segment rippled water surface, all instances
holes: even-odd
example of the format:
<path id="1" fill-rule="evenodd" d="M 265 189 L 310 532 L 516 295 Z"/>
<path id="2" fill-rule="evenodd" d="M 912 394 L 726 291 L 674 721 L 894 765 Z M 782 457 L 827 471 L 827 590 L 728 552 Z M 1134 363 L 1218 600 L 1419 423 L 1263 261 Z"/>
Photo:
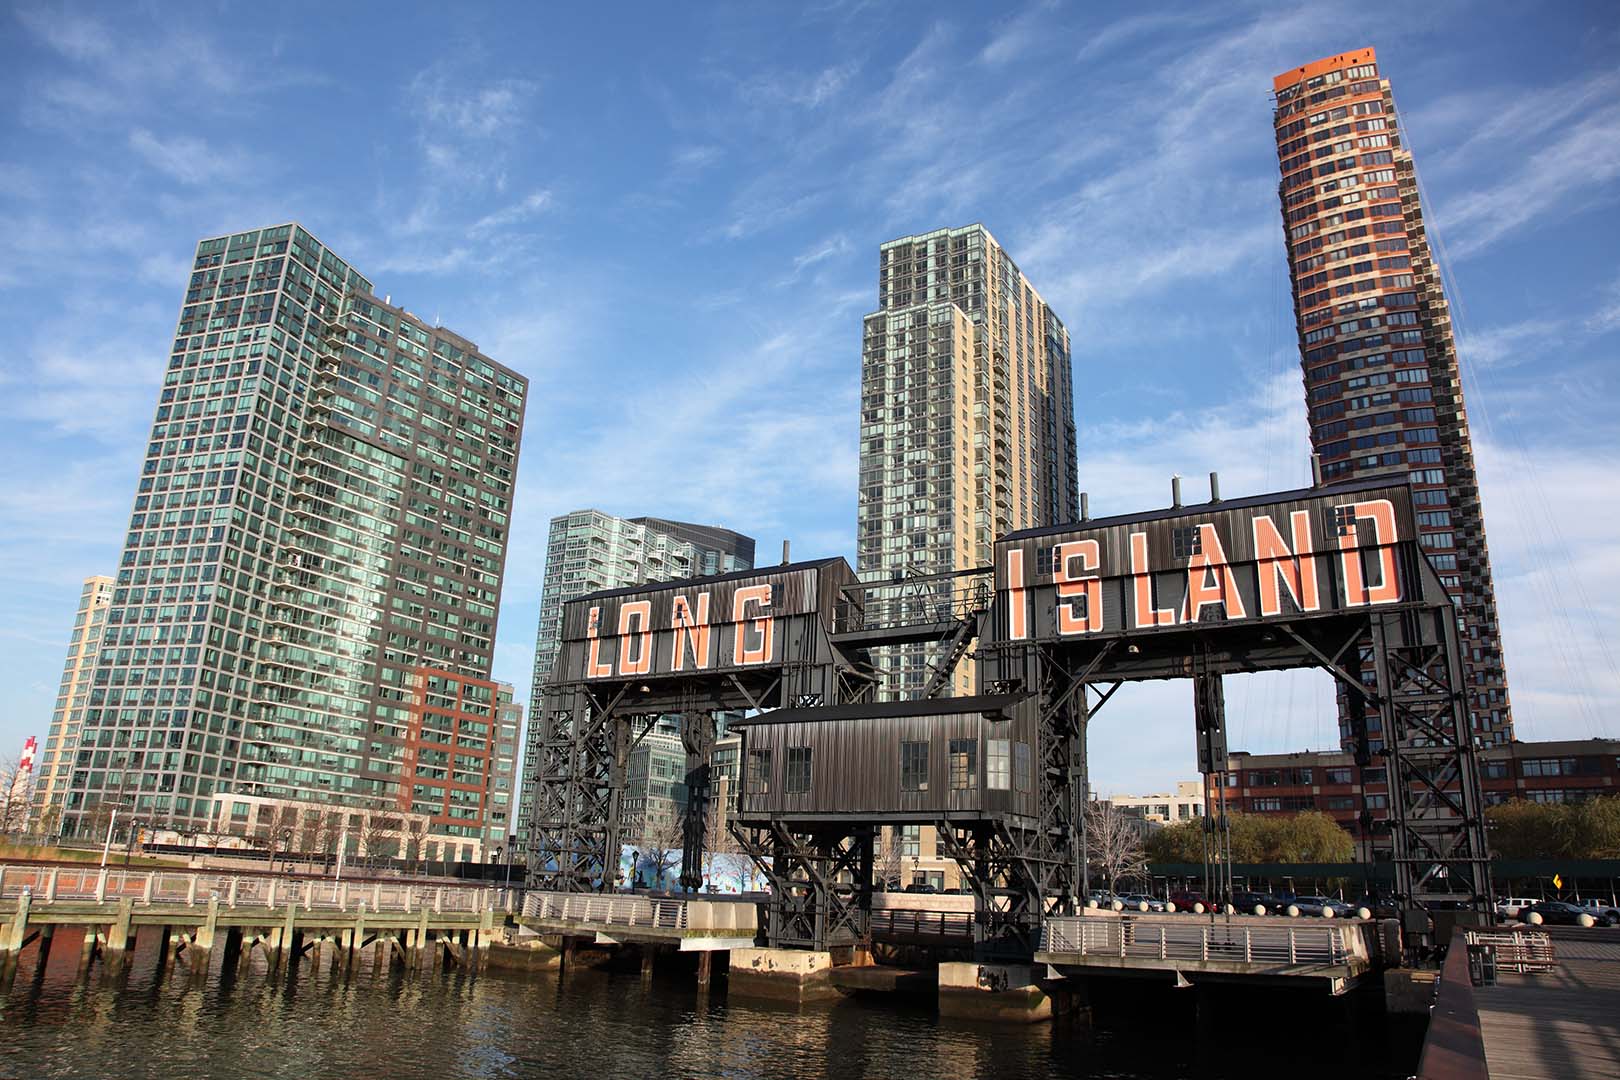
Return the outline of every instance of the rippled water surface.
<path id="1" fill-rule="evenodd" d="M 794 1008 L 727 999 L 722 978 L 708 994 L 697 992 L 689 957 L 668 959 L 649 983 L 633 972 L 435 974 L 419 976 L 364 970 L 349 979 L 305 966 L 293 980 L 271 981 L 261 961 L 230 977 L 216 971 L 203 983 L 156 969 L 155 948 L 139 949 L 125 979 L 109 982 L 97 966 L 82 980 L 75 971 L 78 949 L 65 930 L 43 972 L 27 955 L 0 1009 L 0 1077 L 304 1078 L 395 1077 L 1116 1077 L 1128 1080 L 1309 1075 L 1313 1079 L 1405 1076 L 1414 1070 L 1410 1032 L 1393 1041 L 1378 1016 L 1312 995 L 1275 994 L 1232 1000 L 1216 1019 L 1207 1010 L 1200 1025 L 1191 991 L 1126 985 L 1098 999 L 1094 1024 L 1055 1023 L 1021 1027 L 978 1025 L 937 1018 L 929 1003 L 865 997 Z"/>

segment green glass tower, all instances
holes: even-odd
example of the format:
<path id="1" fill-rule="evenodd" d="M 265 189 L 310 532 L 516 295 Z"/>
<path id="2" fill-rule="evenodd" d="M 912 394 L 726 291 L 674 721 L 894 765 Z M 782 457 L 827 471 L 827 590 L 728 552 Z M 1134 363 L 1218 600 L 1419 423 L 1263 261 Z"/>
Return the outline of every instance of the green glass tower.
<path id="1" fill-rule="evenodd" d="M 490 670 L 527 381 L 479 352 L 471 342 L 372 295 L 371 283 L 297 224 L 287 224 L 199 242 L 139 481 L 64 807 L 68 834 L 95 833 L 116 807 L 155 830 L 196 833 L 234 813 L 251 832 L 267 801 L 415 814 L 432 831 L 455 836 L 449 818 L 415 802 L 422 712 L 431 705 L 464 720 L 468 752 L 488 754 L 496 705 Z M 445 682 L 460 688 L 452 707 L 429 692 Z M 482 836 L 482 824 L 466 822 L 465 836 Z"/>

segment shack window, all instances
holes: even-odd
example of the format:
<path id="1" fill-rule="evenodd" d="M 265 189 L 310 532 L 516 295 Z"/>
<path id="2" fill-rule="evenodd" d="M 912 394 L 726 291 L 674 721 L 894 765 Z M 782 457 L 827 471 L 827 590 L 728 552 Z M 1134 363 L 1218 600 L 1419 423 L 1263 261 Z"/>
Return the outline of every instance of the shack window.
<path id="1" fill-rule="evenodd" d="M 764 795 L 770 792 L 771 764 L 771 749 L 751 749 L 748 754 L 747 790 L 751 794 Z"/>
<path id="2" fill-rule="evenodd" d="M 901 755 L 901 789 L 905 791 L 918 792 L 928 790 L 928 774 L 929 770 L 928 753 L 929 747 L 927 742 L 917 741 L 902 741 L 900 745 Z"/>
<path id="3" fill-rule="evenodd" d="M 1017 790 L 1026 792 L 1032 790 L 1032 760 L 1031 747 L 1026 743 L 1016 743 L 1015 748 L 1016 786 Z"/>
<path id="4" fill-rule="evenodd" d="M 951 739 L 948 745 L 948 761 L 949 785 L 951 790 L 969 790 L 975 788 L 977 779 L 976 760 L 977 741 L 973 739 Z"/>
<path id="5" fill-rule="evenodd" d="M 1007 790 L 1011 785 L 1010 741 L 1005 739 L 990 739 L 986 741 L 987 751 L 987 787 L 992 790 Z"/>
<path id="6" fill-rule="evenodd" d="M 811 788 L 812 747 L 788 747 L 786 757 L 785 794 L 808 794 Z"/>

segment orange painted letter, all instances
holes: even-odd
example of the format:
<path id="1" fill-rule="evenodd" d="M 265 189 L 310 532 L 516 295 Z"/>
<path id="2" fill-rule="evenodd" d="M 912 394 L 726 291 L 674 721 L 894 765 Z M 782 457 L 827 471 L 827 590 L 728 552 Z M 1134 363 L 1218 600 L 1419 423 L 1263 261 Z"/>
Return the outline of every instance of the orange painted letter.
<path id="1" fill-rule="evenodd" d="M 619 620 L 619 675 L 637 675 L 650 673 L 652 663 L 651 600 L 622 603 Z M 630 656 L 632 640 L 637 645 L 637 654 L 633 660 Z M 631 627 L 632 620 L 637 624 L 635 628 Z"/>
<path id="2" fill-rule="evenodd" d="M 1100 564 L 1100 546 L 1097 540 L 1090 539 L 1057 545 L 1055 556 L 1054 576 L 1057 583 L 1057 627 L 1059 635 L 1073 635 L 1101 630 L 1103 626 L 1102 595 L 1100 578 L 1094 574 L 1070 574 L 1070 561 L 1079 559 L 1081 571 L 1096 571 Z M 1073 599 L 1084 596 L 1086 614 L 1082 617 L 1076 617 Z"/>
<path id="3" fill-rule="evenodd" d="M 1366 606 L 1398 602 L 1402 597 L 1393 544 L 1398 541 L 1393 505 L 1387 500 L 1373 500 L 1336 508 L 1340 513 L 1348 509 L 1352 516 L 1339 537 L 1342 571 L 1344 575 L 1347 605 Z M 1362 550 L 1376 549 L 1379 566 L 1379 584 L 1369 587 L 1364 580 Z M 1363 519 L 1373 522 L 1372 536 L 1363 543 L 1360 534 L 1360 523 Z"/>
<path id="4" fill-rule="evenodd" d="M 1175 609 L 1154 609 L 1153 604 L 1152 576 L 1148 572 L 1148 551 L 1147 534 L 1143 532 L 1130 533 L 1130 566 L 1133 582 L 1135 605 L 1135 625 L 1139 628 L 1174 625 L 1177 621 Z"/>
<path id="5" fill-rule="evenodd" d="M 759 644 L 755 647 L 747 647 L 748 625 L 745 621 L 745 607 L 751 602 L 763 607 L 771 606 L 772 586 L 767 584 L 739 588 L 734 595 L 732 619 L 735 625 L 734 663 L 739 666 L 768 663 L 772 657 L 774 618 L 767 615 L 757 616 L 751 620 L 752 628 L 759 633 Z"/>
<path id="6" fill-rule="evenodd" d="M 1262 514 L 1251 520 L 1256 557 L 1261 616 L 1281 615 L 1279 580 L 1286 586 L 1297 608 L 1305 613 L 1321 609 L 1310 515 L 1308 511 L 1295 511 L 1290 514 L 1292 549 L 1285 543 L 1272 519 Z"/>
<path id="7" fill-rule="evenodd" d="M 1228 562 L 1217 533 L 1212 524 L 1199 523 L 1200 536 L 1199 553 L 1190 556 L 1187 572 L 1187 590 L 1181 617 L 1183 622 L 1197 622 L 1204 605 L 1223 604 L 1227 619 L 1241 619 L 1246 617 L 1246 610 L 1239 592 L 1235 574 Z"/>
<path id="8" fill-rule="evenodd" d="M 594 606 L 589 609 L 587 636 L 589 640 L 587 678 L 603 678 L 611 676 L 613 672 L 611 663 L 600 662 L 600 649 L 599 624 L 601 612 L 600 607 Z"/>
<path id="9" fill-rule="evenodd" d="M 709 621 L 710 593 L 704 592 L 698 594 L 695 619 L 691 603 L 686 596 L 678 595 L 673 599 L 672 623 L 675 633 L 672 669 L 676 671 L 684 670 L 685 655 L 689 647 L 694 660 L 695 667 L 700 670 L 710 667 L 710 628 Z"/>

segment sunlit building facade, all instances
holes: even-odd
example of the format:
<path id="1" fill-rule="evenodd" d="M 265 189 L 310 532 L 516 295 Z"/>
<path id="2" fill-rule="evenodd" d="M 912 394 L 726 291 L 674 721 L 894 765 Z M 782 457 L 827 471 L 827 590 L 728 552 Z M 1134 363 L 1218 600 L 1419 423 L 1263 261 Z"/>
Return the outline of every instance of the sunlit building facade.
<path id="1" fill-rule="evenodd" d="M 990 565 L 994 537 L 1018 529 L 1078 519 L 1077 450 L 1068 330 L 987 229 L 978 224 L 899 238 L 881 245 L 879 253 L 879 308 L 864 318 L 856 568 L 866 582 L 891 582 Z M 910 645 L 876 650 L 885 698 L 917 696 L 928 683 L 938 646 Z M 950 586 L 927 589 L 898 588 L 868 597 L 881 604 L 933 592 L 943 599 Z M 971 686 L 971 672 L 962 664 L 947 689 L 965 693 Z"/>
<path id="2" fill-rule="evenodd" d="M 113 593 L 114 578 L 97 575 L 86 579 L 81 590 L 57 698 L 53 709 L 44 750 L 40 757 L 30 819 L 30 830 L 54 836 L 60 830 L 62 809 L 77 748 L 80 726 L 89 700 L 94 666 Z"/>
<path id="3" fill-rule="evenodd" d="M 1389 473 L 1405 475 L 1413 485 L 1421 543 L 1458 607 L 1469 712 L 1477 743 L 1496 746 L 1512 740 L 1513 725 L 1479 491 L 1450 312 L 1425 223 L 1413 157 L 1404 143 L 1389 81 L 1381 74 L 1374 50 L 1366 48 L 1316 61 L 1275 77 L 1275 128 L 1281 171 L 1280 191 L 1312 436 L 1324 480 Z M 1384 745 L 1374 716 L 1366 733 L 1374 754 Z M 1341 716 L 1341 735 L 1350 740 L 1349 717 Z"/>

